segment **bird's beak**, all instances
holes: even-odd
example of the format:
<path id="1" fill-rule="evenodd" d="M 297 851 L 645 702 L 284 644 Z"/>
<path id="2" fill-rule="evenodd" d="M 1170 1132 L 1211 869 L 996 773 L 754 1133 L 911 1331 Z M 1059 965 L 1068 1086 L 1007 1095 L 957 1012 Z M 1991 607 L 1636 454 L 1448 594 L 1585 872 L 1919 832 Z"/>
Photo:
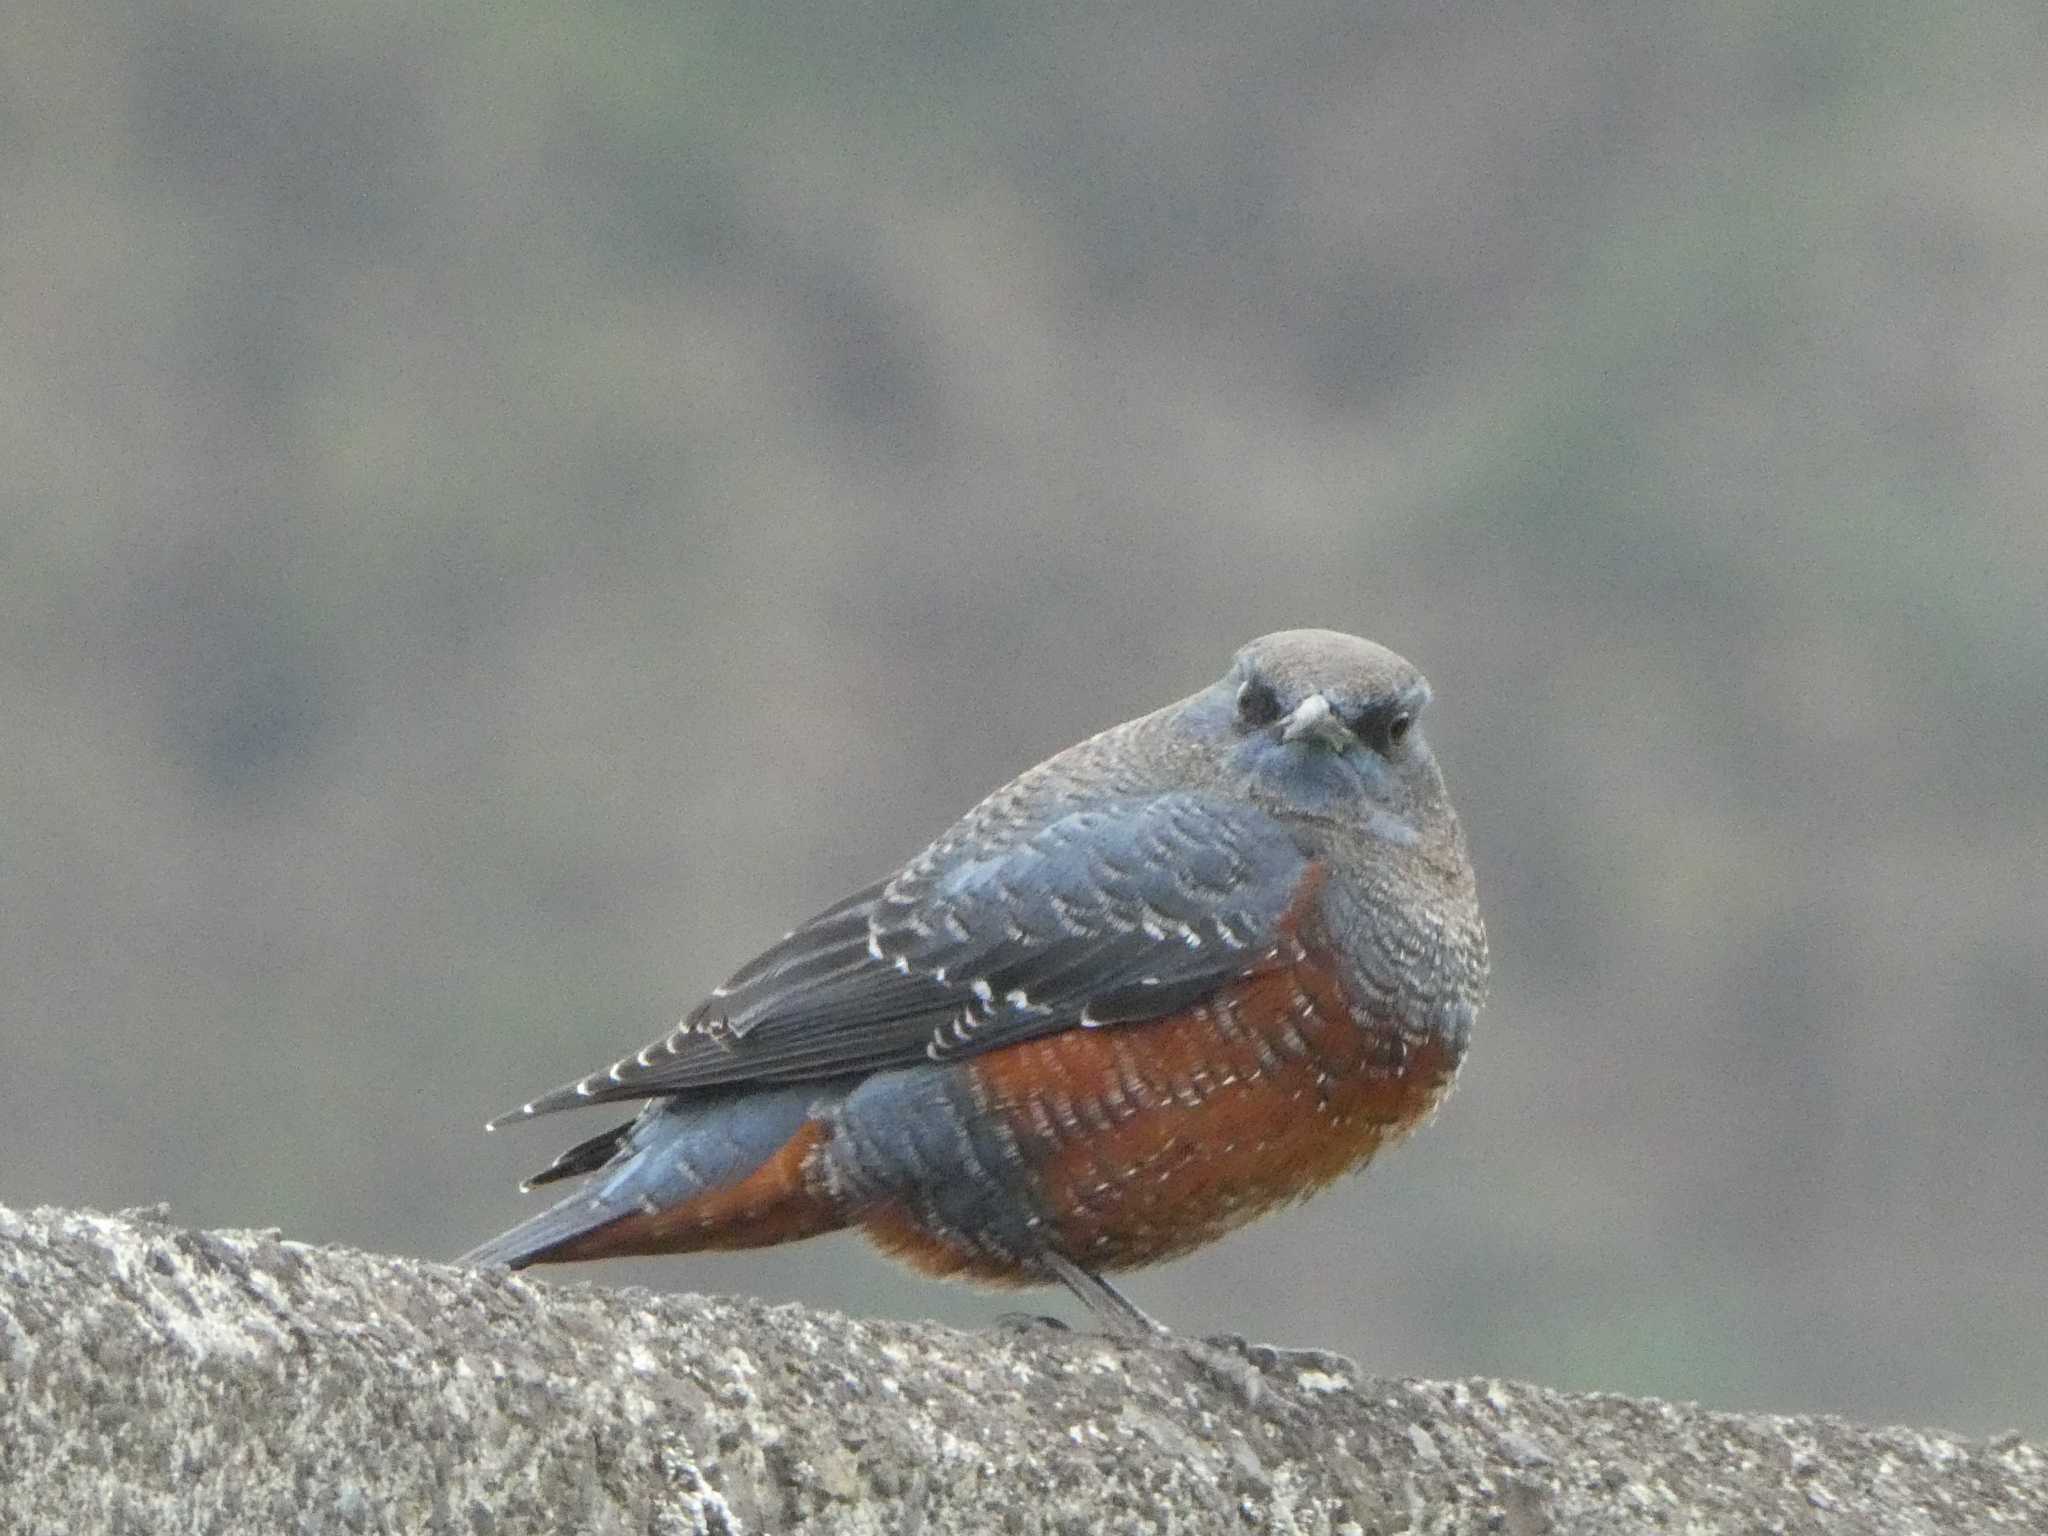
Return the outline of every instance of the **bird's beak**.
<path id="1" fill-rule="evenodd" d="M 1352 739 L 1349 729 L 1335 712 L 1326 697 L 1319 692 L 1308 696 L 1284 721 L 1281 738 L 1285 743 L 1311 738 L 1340 751 Z"/>

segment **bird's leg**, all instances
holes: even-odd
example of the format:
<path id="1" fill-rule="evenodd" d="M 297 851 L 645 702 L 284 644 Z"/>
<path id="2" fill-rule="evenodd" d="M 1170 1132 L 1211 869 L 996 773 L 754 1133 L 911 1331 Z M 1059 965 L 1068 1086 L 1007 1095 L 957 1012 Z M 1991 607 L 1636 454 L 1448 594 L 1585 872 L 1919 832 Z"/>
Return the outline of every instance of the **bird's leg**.
<path id="1" fill-rule="evenodd" d="M 1109 1331 L 1133 1337 L 1161 1337 L 1170 1331 L 1146 1313 L 1105 1279 L 1057 1253 L 1047 1253 L 1044 1257 L 1049 1268 L 1090 1309 Z"/>
<path id="2" fill-rule="evenodd" d="M 1239 1394 L 1247 1405 L 1254 1406 L 1269 1400 L 1262 1372 L 1273 1367 L 1303 1363 L 1290 1358 L 1294 1352 L 1272 1350 L 1270 1346 L 1247 1345 L 1241 1338 L 1212 1342 L 1190 1338 L 1177 1338 L 1101 1276 L 1056 1253 L 1043 1255 L 1047 1266 L 1084 1302 L 1110 1332 L 1127 1338 L 1168 1340 L 1199 1369 Z M 1318 1355 L 1319 1363 L 1333 1358 Z"/>

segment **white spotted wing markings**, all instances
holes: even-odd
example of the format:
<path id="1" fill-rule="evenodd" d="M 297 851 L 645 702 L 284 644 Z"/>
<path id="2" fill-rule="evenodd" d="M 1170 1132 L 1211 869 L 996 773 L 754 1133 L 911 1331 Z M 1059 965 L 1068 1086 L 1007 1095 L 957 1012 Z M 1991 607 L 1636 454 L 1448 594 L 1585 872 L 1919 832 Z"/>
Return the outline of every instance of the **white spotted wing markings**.
<path id="1" fill-rule="evenodd" d="M 893 1050 L 940 1058 L 1077 1025 L 1090 1028 L 1152 1017 L 1203 999 L 1207 989 L 1266 966 L 1279 920 L 1296 892 L 1309 855 L 1281 828 L 1253 808 L 1168 792 L 1049 814 L 1034 804 L 942 840 L 894 877 L 823 912 L 713 990 L 680 1028 L 606 1070 L 522 1107 L 524 1112 L 740 1082 L 887 1064 Z"/>

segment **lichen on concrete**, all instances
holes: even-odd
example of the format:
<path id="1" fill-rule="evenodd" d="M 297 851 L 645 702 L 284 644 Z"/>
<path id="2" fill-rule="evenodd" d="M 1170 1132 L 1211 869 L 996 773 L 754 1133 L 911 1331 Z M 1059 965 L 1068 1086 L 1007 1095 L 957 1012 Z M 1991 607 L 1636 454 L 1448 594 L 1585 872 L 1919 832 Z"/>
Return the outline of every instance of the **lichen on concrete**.
<path id="1" fill-rule="evenodd" d="M 185 1231 L 140 1215 L 0 1211 L 0 1531 L 237 1532 L 951 1533 L 1082 1536 L 1098 1532 L 1501 1533 L 2036 1533 L 2048 1531 L 2048 1456 L 2013 1437 L 1988 1443 L 1811 1418 L 1719 1414 L 1659 1401 L 1562 1394 L 1505 1382 L 1403 1382 L 1372 1378 L 1337 1356 L 1290 1356 L 1224 1341 L 1131 1342 L 1043 1329 L 973 1334 L 721 1299 L 596 1289 L 296 1244 L 270 1233 Z"/>

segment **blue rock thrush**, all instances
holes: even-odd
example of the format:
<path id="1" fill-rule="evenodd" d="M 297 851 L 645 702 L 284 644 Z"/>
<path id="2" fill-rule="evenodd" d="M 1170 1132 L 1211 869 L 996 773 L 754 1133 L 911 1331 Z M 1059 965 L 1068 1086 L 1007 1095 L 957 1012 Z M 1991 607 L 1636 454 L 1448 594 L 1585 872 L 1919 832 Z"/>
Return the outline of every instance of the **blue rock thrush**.
<path id="1" fill-rule="evenodd" d="M 741 968 L 662 1039 L 493 1123 L 617 1100 L 647 1100 L 635 1119 L 570 1148 L 529 1185 L 594 1174 L 589 1186 L 466 1256 L 465 1263 L 512 1265 L 772 1245 L 853 1226 L 920 1269 L 1000 1284 L 1066 1283 L 1112 1328 L 1156 1327 L 1102 1276 L 1188 1252 L 1362 1164 L 1428 1117 L 1451 1087 L 1485 991 L 1486 945 L 1463 835 L 1419 721 L 1431 690 L 1408 661 L 1348 634 L 1304 629 L 1252 641 L 1213 686 L 1060 752 L 985 799 L 900 870 L 829 908 Z"/>

